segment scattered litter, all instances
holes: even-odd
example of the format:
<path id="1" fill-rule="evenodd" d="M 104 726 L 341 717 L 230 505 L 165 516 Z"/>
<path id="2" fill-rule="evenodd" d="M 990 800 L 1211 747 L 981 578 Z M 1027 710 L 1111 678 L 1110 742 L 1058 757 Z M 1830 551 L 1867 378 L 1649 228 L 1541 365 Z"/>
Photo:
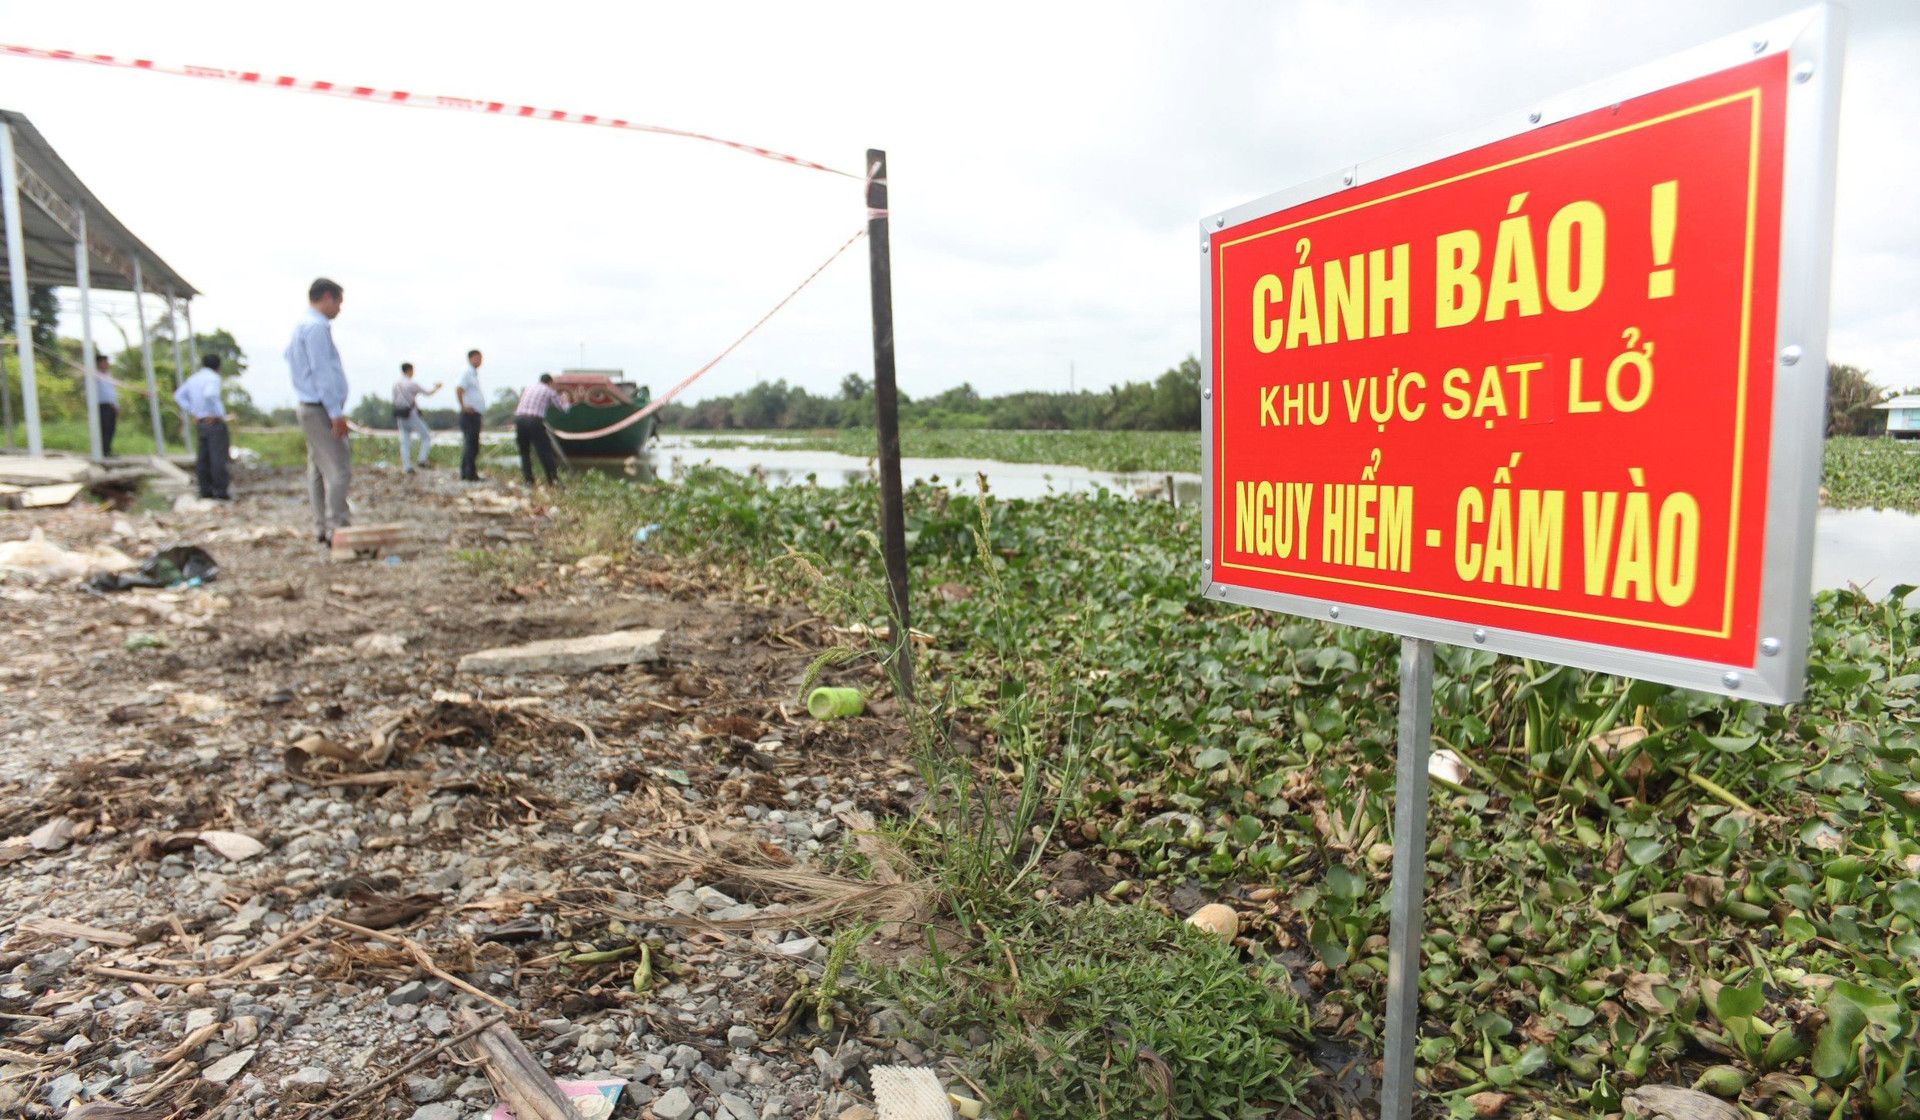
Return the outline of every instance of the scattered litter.
<path id="1" fill-rule="evenodd" d="M 196 587 L 217 577 L 219 570 L 218 564 L 210 554 L 197 546 L 176 544 L 154 553 L 132 571 L 119 570 L 97 575 L 87 584 L 91 590 L 103 592 L 118 591 L 134 588 L 159 588 Z"/>
<path id="2" fill-rule="evenodd" d="M 190 830 L 168 834 L 151 834 L 143 836 L 133 844 L 132 854 L 135 858 L 153 860 L 168 854 L 186 850 L 201 842 L 230 861 L 243 861 L 258 855 L 266 850 L 266 846 L 256 839 L 240 833 L 222 830 Z"/>
<path id="3" fill-rule="evenodd" d="M 165 648 L 168 644 L 164 636 L 156 633 L 148 632 L 140 632 L 131 635 L 124 640 L 124 648 L 130 651 Z"/>
<path id="4" fill-rule="evenodd" d="M 100 546 L 85 552 L 69 550 L 46 541 L 43 530 L 34 528 L 27 539 L 0 543 L 0 574 L 16 574 L 32 581 L 85 578 L 88 574 L 118 572 L 134 567 L 134 561 L 111 546 Z"/>
<path id="5" fill-rule="evenodd" d="M 21 921 L 17 928 L 21 932 L 71 939 L 83 939 L 99 944 L 122 948 L 130 947 L 139 943 L 139 938 L 126 933 L 59 919 L 40 917 L 29 917 Z"/>
<path id="6" fill-rule="evenodd" d="M 1671 1086 L 1640 1086 L 1627 1091 L 1622 1101 L 1624 1115 L 1649 1120 L 1741 1120 L 1745 1113 L 1735 1105 L 1699 1091 Z"/>
<path id="7" fill-rule="evenodd" d="M 893 640 L 894 631 L 891 625 L 877 628 L 864 623 L 857 623 L 849 626 L 841 626 L 837 625 L 829 627 L 830 632 L 839 637 L 848 638 L 857 638 L 881 642 L 889 642 Z M 914 645 L 925 646 L 932 646 L 936 640 L 933 635 L 918 628 L 909 628 L 910 639 Z"/>
<path id="8" fill-rule="evenodd" d="M 638 527 L 633 531 L 632 540 L 637 544 L 645 544 L 649 538 L 662 528 L 658 523 L 651 523 Z"/>
<path id="9" fill-rule="evenodd" d="M 627 1082 L 619 1079 L 575 1081 L 562 1080 L 557 1082 L 560 1089 L 573 1103 L 573 1108 L 580 1120 L 605 1120 L 614 1114 Z M 488 1120 L 517 1120 L 511 1108 L 504 1104 L 497 1104 L 489 1115 Z"/>
<path id="10" fill-rule="evenodd" d="M 242 833 L 220 830 L 203 830 L 198 835 L 199 840 L 230 861 L 240 862 L 266 852 L 266 846 L 259 841 Z"/>
<path id="11" fill-rule="evenodd" d="M 389 555 L 384 558 L 384 563 L 389 566 L 398 566 L 403 563 L 403 558 L 397 555 Z"/>
<path id="12" fill-rule="evenodd" d="M 934 1071 L 900 1066 L 881 1066 L 871 1069 L 871 1081 L 879 1120 L 954 1120 L 953 1104 Z"/>
<path id="13" fill-rule="evenodd" d="M 1211 934 L 1224 943 L 1231 942 L 1238 934 L 1238 915 L 1232 908 L 1223 904 L 1216 903 L 1201 907 L 1186 919 L 1188 924 Z"/>
<path id="14" fill-rule="evenodd" d="M 483 1068 L 501 1100 L 517 1120 L 574 1120 L 578 1116 L 568 1097 L 514 1034 L 503 1025 L 497 1023 L 480 1031 L 468 1044 L 470 1052 Z M 462 1027 L 469 1027 L 478 1022 L 478 1017 L 468 1010 L 461 1013 Z"/>
<path id="15" fill-rule="evenodd" d="M 182 690 L 172 694 L 169 699 L 185 716 L 193 716 L 210 714 L 224 709 L 227 705 L 223 699 L 211 694 Z"/>
<path id="16" fill-rule="evenodd" d="M 813 718 L 824 721 L 861 715 L 864 710 L 864 702 L 860 691 L 856 688 L 821 686 L 812 690 L 807 699 L 808 712 Z"/>
<path id="17" fill-rule="evenodd" d="M 48 821 L 28 834 L 28 843 L 36 850 L 48 852 L 61 850 L 69 844 L 75 832 L 76 822 L 65 816 L 59 816 Z"/>
<path id="18" fill-rule="evenodd" d="M 397 656 L 405 651 L 407 640 L 403 635 L 387 633 L 369 633 L 356 638 L 352 644 L 352 649 L 359 653 L 377 656 Z"/>
<path id="19" fill-rule="evenodd" d="M 1430 753 L 1428 760 L 1428 770 L 1429 776 L 1456 786 L 1466 785 L 1468 774 L 1464 761 L 1458 753 L 1449 748 L 1443 748 Z"/>

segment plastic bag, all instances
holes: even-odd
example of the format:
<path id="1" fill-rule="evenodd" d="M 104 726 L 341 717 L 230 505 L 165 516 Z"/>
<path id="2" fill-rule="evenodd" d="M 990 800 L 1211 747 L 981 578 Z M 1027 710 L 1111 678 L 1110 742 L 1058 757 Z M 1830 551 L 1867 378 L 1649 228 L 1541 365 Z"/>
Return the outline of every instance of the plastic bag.
<path id="1" fill-rule="evenodd" d="M 197 585 L 216 579 L 219 569 L 218 564 L 210 554 L 197 546 L 177 544 L 161 550 L 149 557 L 134 570 L 96 575 L 87 585 L 91 590 L 103 592 L 119 591 L 134 588 L 168 588 L 186 584 Z"/>

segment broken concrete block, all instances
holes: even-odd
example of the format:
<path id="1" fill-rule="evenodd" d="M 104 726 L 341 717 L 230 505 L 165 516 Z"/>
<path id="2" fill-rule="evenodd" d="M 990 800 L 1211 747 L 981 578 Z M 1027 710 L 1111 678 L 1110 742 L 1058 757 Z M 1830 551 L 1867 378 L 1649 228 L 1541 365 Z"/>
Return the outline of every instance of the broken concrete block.
<path id="1" fill-rule="evenodd" d="M 603 667 L 624 665 L 659 659 L 664 631 L 658 628 L 620 631 L 580 638 L 537 641 L 518 646 L 497 648 L 465 655 L 458 664 L 458 672 L 475 674 L 574 673 Z"/>
<path id="2" fill-rule="evenodd" d="M 389 550 L 411 543 L 413 530 L 410 525 L 389 523 L 363 526 L 345 526 L 334 529 L 331 540 L 331 558 L 335 560 L 349 560 L 377 555 L 383 550 Z"/>

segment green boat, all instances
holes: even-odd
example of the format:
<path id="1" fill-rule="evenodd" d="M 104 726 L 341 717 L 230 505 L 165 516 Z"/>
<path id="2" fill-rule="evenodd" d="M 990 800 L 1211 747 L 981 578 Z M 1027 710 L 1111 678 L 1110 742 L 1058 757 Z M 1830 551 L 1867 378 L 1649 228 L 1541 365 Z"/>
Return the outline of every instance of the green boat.
<path id="1" fill-rule="evenodd" d="M 622 370 L 566 370 L 554 378 L 553 388 L 570 403 L 568 412 L 550 412 L 547 423 L 559 438 L 561 450 L 569 457 L 604 458 L 628 458 L 641 453 L 654 434 L 656 417 L 652 414 L 637 420 L 631 418 L 648 404 L 651 395 L 646 387 L 624 380 Z"/>

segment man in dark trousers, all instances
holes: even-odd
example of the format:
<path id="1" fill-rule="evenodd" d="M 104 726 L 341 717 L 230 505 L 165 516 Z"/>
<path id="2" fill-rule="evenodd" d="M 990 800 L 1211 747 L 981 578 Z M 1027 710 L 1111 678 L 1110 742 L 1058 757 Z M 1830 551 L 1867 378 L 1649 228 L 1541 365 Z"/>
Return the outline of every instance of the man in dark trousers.
<path id="1" fill-rule="evenodd" d="M 480 441 L 486 403 L 477 375 L 483 359 L 480 349 L 472 349 L 467 354 L 468 368 L 463 371 L 456 386 L 456 396 L 459 409 L 459 421 L 462 438 L 462 450 L 459 478 L 464 481 L 478 481 L 480 477 L 477 470 Z"/>
<path id="2" fill-rule="evenodd" d="M 191 418 L 196 434 L 196 476 L 200 498 L 230 501 L 229 482 L 230 439 L 227 419 L 221 394 L 220 356 L 209 353 L 202 358 L 202 367 L 177 388 L 174 399 L 184 415 Z"/>
<path id="3" fill-rule="evenodd" d="M 552 388 L 553 376 L 543 372 L 537 382 L 524 390 L 516 407 L 515 420 L 516 441 L 525 480 L 531 487 L 535 480 L 532 468 L 530 451 L 537 451 L 547 482 L 550 486 L 557 481 L 554 449 L 545 422 L 546 413 L 552 407 L 566 413 L 571 406 Z"/>
<path id="4" fill-rule="evenodd" d="M 97 395 L 99 420 L 104 457 L 112 457 L 118 412 L 118 389 L 110 373 L 110 363 L 108 357 L 103 353 L 96 355 L 94 376 Z"/>

